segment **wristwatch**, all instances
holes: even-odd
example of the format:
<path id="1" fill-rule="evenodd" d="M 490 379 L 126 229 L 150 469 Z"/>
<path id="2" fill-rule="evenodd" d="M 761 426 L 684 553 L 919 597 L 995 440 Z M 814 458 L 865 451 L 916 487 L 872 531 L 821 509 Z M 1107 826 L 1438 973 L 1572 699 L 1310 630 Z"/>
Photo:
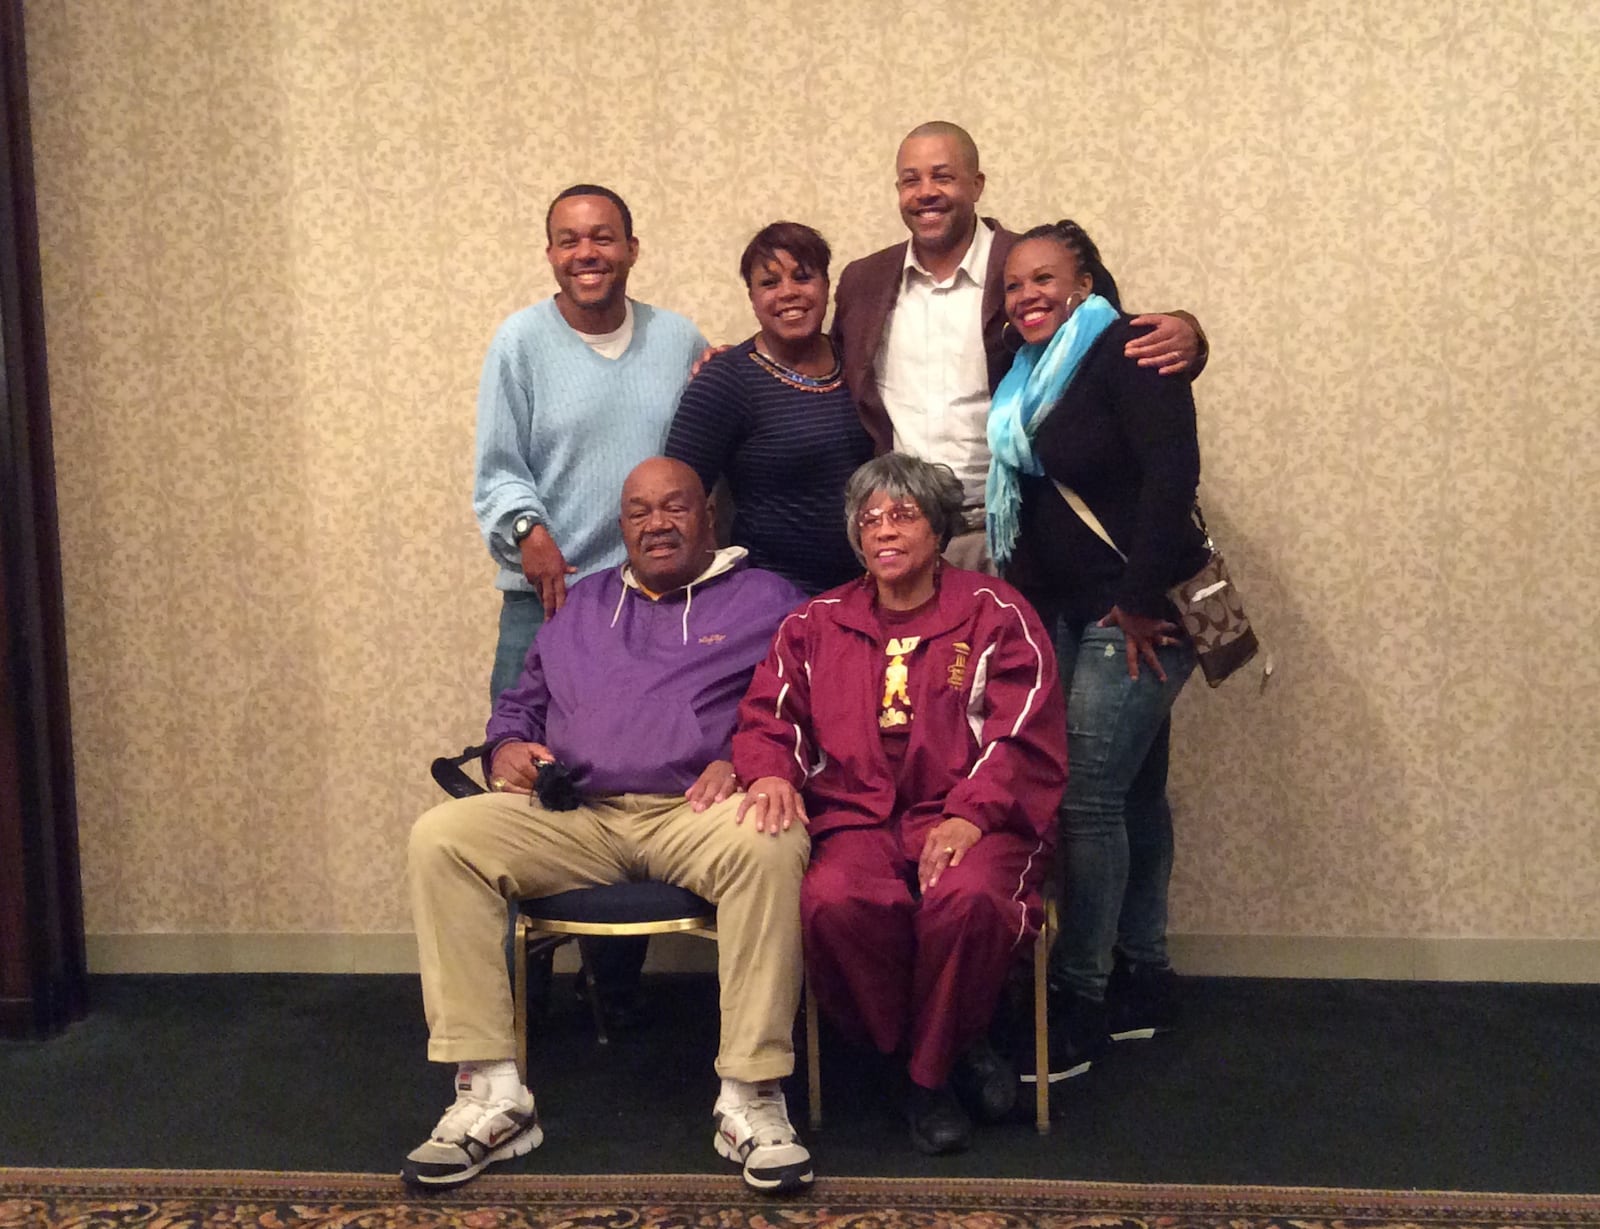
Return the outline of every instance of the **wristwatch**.
<path id="1" fill-rule="evenodd" d="M 512 531 L 512 537 L 514 544 L 520 546 L 538 524 L 537 519 L 531 514 L 526 513 L 517 517 L 513 524 Z"/>

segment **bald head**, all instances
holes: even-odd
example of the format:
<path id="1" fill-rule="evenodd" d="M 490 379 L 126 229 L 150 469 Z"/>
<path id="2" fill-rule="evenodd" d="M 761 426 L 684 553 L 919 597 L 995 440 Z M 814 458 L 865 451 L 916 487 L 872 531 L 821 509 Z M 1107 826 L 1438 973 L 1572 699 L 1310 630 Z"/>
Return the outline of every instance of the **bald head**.
<path id="1" fill-rule="evenodd" d="M 663 484 L 693 491 L 699 499 L 705 500 L 706 493 L 695 471 L 685 463 L 679 460 L 662 456 L 655 456 L 642 461 L 630 472 L 623 485 L 622 498 L 625 512 L 631 493 Z"/>
<path id="2" fill-rule="evenodd" d="M 923 138 L 944 138 L 952 142 L 962 161 L 964 170 L 975 175 L 980 171 L 979 151 L 973 139 L 965 129 L 955 123 L 947 121 L 930 121 L 913 128 L 903 139 L 901 145 L 902 151 L 908 142 Z"/>
<path id="3" fill-rule="evenodd" d="M 638 583 L 657 595 L 684 587 L 704 570 L 715 551 L 715 530 L 708 497 L 694 469 L 678 460 L 655 456 L 640 463 L 632 470 L 623 484 L 620 523 L 629 562 Z"/>

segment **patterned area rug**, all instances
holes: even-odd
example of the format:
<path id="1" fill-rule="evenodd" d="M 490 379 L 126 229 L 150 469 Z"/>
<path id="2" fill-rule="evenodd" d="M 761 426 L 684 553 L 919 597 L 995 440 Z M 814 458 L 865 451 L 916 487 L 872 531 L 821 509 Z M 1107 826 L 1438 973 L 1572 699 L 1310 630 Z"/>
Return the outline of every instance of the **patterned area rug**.
<path id="1" fill-rule="evenodd" d="M 228 1229 L 245 1226 L 279 1229 L 520 1229 L 560 1225 L 565 1229 L 686 1229 L 701 1226 L 729 1229 L 1014 1229 L 1512 1229 L 1600 1229 L 1600 1197 L 1248 1187 L 1167 1186 L 1006 1180 L 822 1179 L 805 1199 L 785 1201 L 757 1197 L 731 1176 L 487 1176 L 451 1194 L 420 1198 L 409 1195 L 395 1177 L 328 1173 L 281 1174 L 247 1171 L 66 1170 L 0 1169 L 0 1225 L 8 1229 Z"/>

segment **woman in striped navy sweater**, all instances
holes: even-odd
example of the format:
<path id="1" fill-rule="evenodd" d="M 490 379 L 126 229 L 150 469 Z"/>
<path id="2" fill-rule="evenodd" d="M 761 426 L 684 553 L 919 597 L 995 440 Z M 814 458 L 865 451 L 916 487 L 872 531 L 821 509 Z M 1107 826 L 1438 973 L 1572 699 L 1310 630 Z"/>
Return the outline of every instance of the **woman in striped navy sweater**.
<path id="1" fill-rule="evenodd" d="M 743 251 L 739 267 L 759 326 L 755 336 L 713 357 L 683 391 L 664 452 L 693 466 L 708 490 L 725 476 L 734 502 L 731 542 L 749 549 L 751 565 L 780 573 L 812 595 L 861 575 L 861 568 L 847 540 L 842 499 L 847 479 L 874 452 L 843 380 L 840 361 L 822 327 L 828 300 L 830 247 L 816 230 L 798 223 L 776 222 L 760 230 Z"/>

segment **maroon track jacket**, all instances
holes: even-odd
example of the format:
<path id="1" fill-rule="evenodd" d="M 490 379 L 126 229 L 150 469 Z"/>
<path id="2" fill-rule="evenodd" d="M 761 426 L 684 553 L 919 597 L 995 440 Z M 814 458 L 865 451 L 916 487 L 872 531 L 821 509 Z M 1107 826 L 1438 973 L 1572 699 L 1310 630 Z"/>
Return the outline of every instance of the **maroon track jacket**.
<path id="1" fill-rule="evenodd" d="M 941 575 L 935 633 L 925 635 L 912 652 L 921 659 L 912 675 L 914 718 L 904 761 L 913 805 L 895 816 L 896 788 L 878 729 L 887 637 L 878 620 L 871 578 L 824 592 L 785 618 L 740 707 L 732 758 L 740 780 L 748 783 L 765 776 L 781 777 L 803 791 L 813 839 L 837 828 L 877 826 L 898 818 L 902 850 L 911 861 L 919 856 L 927 830 L 946 816 L 964 817 L 986 833 L 1009 829 L 1053 849 L 1058 805 L 1066 776 L 1065 717 L 1054 652 L 1036 614 L 1015 589 L 994 577 L 946 566 Z"/>

